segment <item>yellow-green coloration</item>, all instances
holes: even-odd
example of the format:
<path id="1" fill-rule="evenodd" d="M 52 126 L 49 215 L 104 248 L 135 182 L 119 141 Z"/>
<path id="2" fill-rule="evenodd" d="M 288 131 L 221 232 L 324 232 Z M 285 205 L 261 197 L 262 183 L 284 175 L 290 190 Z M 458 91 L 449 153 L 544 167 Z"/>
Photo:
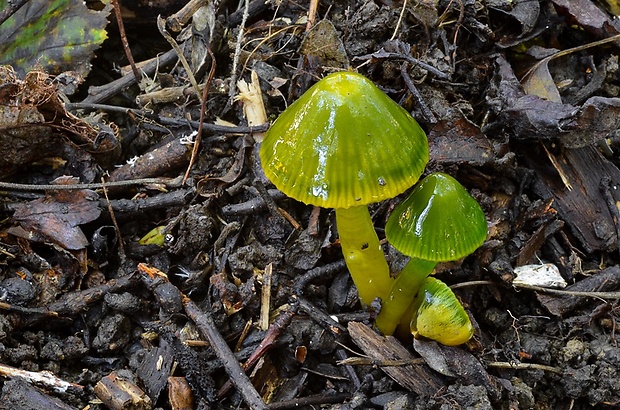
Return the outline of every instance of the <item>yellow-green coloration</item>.
<path id="1" fill-rule="evenodd" d="M 367 209 L 366 205 L 396 196 L 414 184 L 422 173 L 429 157 L 428 145 L 426 135 L 414 119 L 402 108 L 376 87 L 370 80 L 359 74 L 351 72 L 339 72 L 327 76 L 312 87 L 282 113 L 265 135 L 260 151 L 261 162 L 266 175 L 282 192 L 301 202 L 318 206 L 335 208 L 341 245 L 350 272 L 359 292 L 363 304 L 370 304 L 374 298 L 385 296 L 392 283 L 386 261 Z"/>
<path id="2" fill-rule="evenodd" d="M 107 17 L 111 9 L 108 1 L 102 2 L 107 5 L 100 11 L 89 10 L 82 0 L 30 0 L 0 26 L 0 64 L 11 64 L 16 72 L 22 75 L 39 65 L 52 74 L 65 70 L 74 70 L 85 76 L 90 68 L 89 61 L 94 52 L 108 36 L 105 29 L 108 22 Z M 7 8 L 7 0 L 0 0 L 0 10 Z"/>
<path id="3" fill-rule="evenodd" d="M 261 160 L 267 176 L 277 187 L 289 196 L 307 204 L 330 208 L 347 208 L 381 201 L 398 195 L 416 183 L 424 169 L 429 157 L 426 135 L 409 113 L 393 101 L 364 76 L 351 72 L 340 72 L 329 75 L 313 86 L 279 116 L 265 136 L 260 152 Z"/>
<path id="4" fill-rule="evenodd" d="M 391 335 L 412 302 L 421 284 L 432 271 L 437 262 L 454 261 L 469 255 L 483 243 L 487 235 L 487 222 L 483 211 L 478 203 L 469 194 L 462 185 L 451 176 L 441 173 L 434 173 L 423 179 L 414 190 L 411 195 L 394 209 L 386 225 L 386 235 L 390 243 L 398 250 L 404 254 L 411 257 L 410 261 L 397 277 L 386 297 L 376 321 L 377 326 L 382 333 Z"/>
<path id="5" fill-rule="evenodd" d="M 163 246 L 165 242 L 165 231 L 164 233 L 165 226 L 159 226 L 154 228 L 139 240 L 139 244 L 144 245 L 152 245 Z"/>
<path id="6" fill-rule="evenodd" d="M 388 293 L 392 286 L 393 281 L 389 273 L 389 268 L 367 208 L 365 205 L 346 209 L 336 209 L 336 223 L 338 227 L 341 248 L 352 279 L 358 289 L 359 297 L 363 304 L 368 305 L 377 297 L 384 298 Z"/>
<path id="7" fill-rule="evenodd" d="M 471 253 L 483 243 L 487 234 L 487 222 L 481 207 L 459 182 L 449 175 L 441 173 L 433 173 L 422 180 L 407 199 L 396 207 L 386 225 L 386 234 L 391 244 L 403 254 L 431 261 L 441 262 L 457 260 Z"/>
<path id="8" fill-rule="evenodd" d="M 448 286 L 435 278 L 429 277 L 424 282 L 417 296 L 415 304 L 417 309 L 411 322 L 411 331 L 415 338 L 421 336 L 431 339 L 448 346 L 456 346 L 466 342 L 474 335 L 473 327 L 469 318 L 464 309 Z"/>

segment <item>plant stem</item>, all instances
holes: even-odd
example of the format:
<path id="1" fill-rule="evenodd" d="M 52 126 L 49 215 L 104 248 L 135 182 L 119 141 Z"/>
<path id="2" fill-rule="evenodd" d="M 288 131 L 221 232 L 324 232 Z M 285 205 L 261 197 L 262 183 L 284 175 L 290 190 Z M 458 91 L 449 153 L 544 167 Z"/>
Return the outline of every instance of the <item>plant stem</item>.
<path id="1" fill-rule="evenodd" d="M 379 330 L 385 335 L 392 335 L 394 331 L 416 295 L 427 276 L 432 272 L 436 265 L 436 262 L 426 260 L 413 257 L 403 269 L 394 281 L 387 297 L 383 299 L 382 308 L 376 320 L 376 324 Z"/>
<path id="2" fill-rule="evenodd" d="M 389 270 L 384 253 L 373 225 L 367 205 L 344 209 L 340 208 L 336 209 L 336 219 L 342 251 L 351 276 L 358 290 L 361 302 L 365 306 L 370 305 L 373 300 L 378 297 L 384 299 L 392 286 L 393 281 L 390 276 Z"/>

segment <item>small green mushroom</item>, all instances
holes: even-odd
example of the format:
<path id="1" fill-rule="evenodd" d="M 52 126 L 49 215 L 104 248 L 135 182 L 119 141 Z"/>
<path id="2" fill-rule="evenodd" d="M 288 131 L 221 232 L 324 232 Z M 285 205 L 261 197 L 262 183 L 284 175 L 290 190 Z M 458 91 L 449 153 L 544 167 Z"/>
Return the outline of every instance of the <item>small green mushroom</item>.
<path id="1" fill-rule="evenodd" d="M 410 325 L 410 330 L 415 338 L 419 335 L 436 341 L 448 346 L 455 346 L 465 343 L 473 336 L 474 330 L 468 315 L 450 288 L 444 283 L 432 277 L 427 277 L 418 292 L 413 305 L 414 312 Z"/>
<path id="2" fill-rule="evenodd" d="M 391 335 L 419 291 L 427 277 L 434 269 L 438 262 L 454 261 L 469 255 L 483 243 L 487 235 L 487 223 L 484 213 L 479 205 L 458 181 L 444 173 L 433 173 L 422 180 L 407 199 L 397 206 L 390 216 L 386 225 L 386 235 L 390 243 L 398 250 L 411 258 L 394 282 L 377 318 L 376 325 L 382 333 Z"/>
<path id="3" fill-rule="evenodd" d="M 293 198 L 307 204 L 335 209 L 341 247 L 349 270 L 364 305 L 368 305 L 377 297 L 385 297 L 392 284 L 387 263 L 367 208 L 368 204 L 394 197 L 412 186 L 419 178 L 429 158 L 428 144 L 425 133 L 408 112 L 393 101 L 364 76 L 353 72 L 338 72 L 327 76 L 313 86 L 281 114 L 266 133 L 260 149 L 260 158 L 266 175 L 278 189 Z"/>

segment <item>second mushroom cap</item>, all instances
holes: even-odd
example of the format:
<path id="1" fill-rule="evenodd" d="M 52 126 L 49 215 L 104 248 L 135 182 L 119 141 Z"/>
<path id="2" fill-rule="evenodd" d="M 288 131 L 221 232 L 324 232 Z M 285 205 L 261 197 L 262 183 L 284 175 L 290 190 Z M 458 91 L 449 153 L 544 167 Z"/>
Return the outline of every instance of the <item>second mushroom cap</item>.
<path id="1" fill-rule="evenodd" d="M 397 206 L 392 213 L 386 225 L 386 235 L 390 243 L 403 254 L 428 261 L 441 262 L 458 260 L 470 254 L 482 244 L 486 238 L 488 228 L 484 213 L 480 206 L 458 181 L 444 173 L 433 173 L 424 178 L 416 187 L 410 196 Z"/>

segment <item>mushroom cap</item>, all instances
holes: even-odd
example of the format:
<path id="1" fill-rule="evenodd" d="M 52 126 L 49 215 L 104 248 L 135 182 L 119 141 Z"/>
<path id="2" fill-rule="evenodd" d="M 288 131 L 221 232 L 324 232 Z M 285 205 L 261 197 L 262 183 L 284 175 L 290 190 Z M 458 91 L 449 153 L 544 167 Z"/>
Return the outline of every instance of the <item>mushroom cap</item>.
<path id="1" fill-rule="evenodd" d="M 423 336 L 449 346 L 456 346 L 467 342 L 474 335 L 474 330 L 468 315 L 450 288 L 444 283 L 432 277 L 428 277 L 420 289 L 417 296 L 420 300 L 415 301 L 420 305 L 411 323 L 411 330 L 414 336 Z"/>
<path id="2" fill-rule="evenodd" d="M 484 212 L 476 201 L 459 182 L 449 175 L 441 173 L 434 173 L 429 175 L 418 184 L 409 197 L 396 207 L 387 221 L 385 230 L 388 241 L 397 249 L 405 255 L 431 261 L 441 262 L 458 260 L 470 254 L 482 244 L 486 238 L 488 229 Z"/>
<path id="3" fill-rule="evenodd" d="M 353 72 L 339 72 L 328 75 L 313 86 L 281 114 L 266 133 L 260 149 L 260 158 L 266 175 L 276 187 L 290 197 L 307 204 L 333 208 L 347 208 L 380 201 L 397 196 L 415 183 L 420 177 L 429 158 L 428 142 L 425 133 L 408 112 L 392 100 L 365 77 Z"/>

